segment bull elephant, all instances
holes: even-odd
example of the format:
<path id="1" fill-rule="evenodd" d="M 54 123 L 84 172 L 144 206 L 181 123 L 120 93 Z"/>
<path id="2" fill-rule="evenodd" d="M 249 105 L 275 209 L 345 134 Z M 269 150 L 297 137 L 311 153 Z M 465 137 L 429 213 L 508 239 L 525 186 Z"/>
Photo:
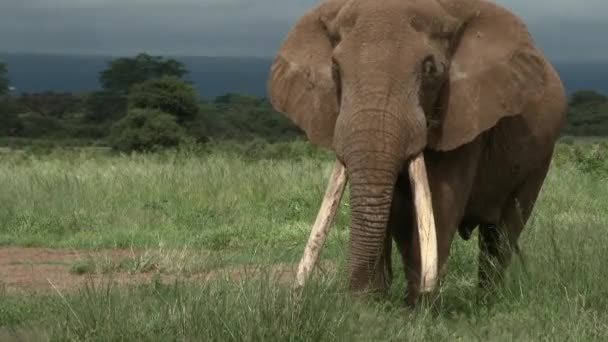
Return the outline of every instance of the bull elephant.
<path id="1" fill-rule="evenodd" d="M 415 227 L 417 212 L 412 204 L 412 182 L 408 182 L 408 164 L 417 156 L 423 156 L 426 173 L 422 175 L 430 190 L 436 237 L 437 276 L 440 280 L 455 232 L 468 241 L 474 228 L 479 227 L 479 286 L 483 288 L 499 283 L 515 249 L 521 232 L 531 214 L 547 173 L 566 110 L 566 99 L 563 84 L 553 67 L 536 45 L 522 20 L 505 8 L 484 0 L 328 0 L 320 3 L 303 15 L 284 39 L 272 64 L 268 81 L 269 98 L 274 108 L 283 113 L 304 131 L 311 142 L 334 150 L 338 161 L 345 166 L 350 190 L 351 217 L 347 255 L 348 287 L 353 293 L 386 292 L 392 276 L 390 256 L 393 240 L 402 258 L 408 282 L 406 302 L 413 305 L 420 296 L 421 248 Z"/>

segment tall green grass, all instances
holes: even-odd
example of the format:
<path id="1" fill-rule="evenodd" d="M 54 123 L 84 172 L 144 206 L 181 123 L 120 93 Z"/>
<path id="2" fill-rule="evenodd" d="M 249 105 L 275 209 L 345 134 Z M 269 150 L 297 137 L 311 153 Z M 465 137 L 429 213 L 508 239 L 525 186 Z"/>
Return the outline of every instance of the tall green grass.
<path id="1" fill-rule="evenodd" d="M 608 339 L 608 275 L 605 263 L 608 258 L 608 160 L 601 144 L 589 148 L 578 147 L 578 143 L 561 143 L 532 217 L 520 240 L 527 267 L 515 256 L 504 285 L 491 302 L 482 301 L 476 288 L 477 258 L 476 234 L 469 243 L 455 238 L 438 310 L 402 310 L 400 306 L 406 282 L 398 271 L 388 302 L 366 303 L 349 298 L 344 289 L 343 265 L 348 221 L 348 195 L 341 208 L 324 255 L 338 262 L 338 270 L 329 270 L 299 297 L 281 282 L 271 278 L 242 276 L 239 281 L 215 280 L 203 284 L 190 282 L 163 284 L 156 280 L 138 287 L 95 286 L 68 293 L 58 293 L 26 297 L 0 290 L 0 337 L 34 333 L 51 340 L 242 341 L 454 341 L 602 341 Z M 255 159 L 222 150 L 203 153 L 175 153 L 123 156 L 63 152 L 44 156 L 8 155 L 0 164 L 0 240 L 3 244 L 69 247 L 109 247 L 180 248 L 187 246 L 195 250 L 210 250 L 221 255 L 237 255 L 231 262 L 254 262 L 265 259 L 294 261 L 300 254 L 322 196 L 332 160 L 324 154 L 309 154 L 304 158 Z"/>
<path id="2" fill-rule="evenodd" d="M 60 152 L 44 155 L 19 154 L 7 156 L 0 164 L 0 244 L 11 245 L 102 248 L 128 247 L 149 248 L 186 246 L 197 249 L 245 251 L 249 254 L 270 249 L 281 251 L 287 256 L 295 249 L 300 250 L 302 240 L 307 236 L 325 189 L 325 178 L 330 171 L 331 161 L 322 154 L 294 159 L 269 159 L 251 160 L 248 154 L 238 154 L 233 151 L 218 150 L 213 153 L 172 152 L 152 155 L 108 155 L 84 152 Z M 344 232 L 349 218 L 344 204 L 337 217 L 338 232 Z M 328 243 L 334 245 L 343 234 L 337 233 Z"/>

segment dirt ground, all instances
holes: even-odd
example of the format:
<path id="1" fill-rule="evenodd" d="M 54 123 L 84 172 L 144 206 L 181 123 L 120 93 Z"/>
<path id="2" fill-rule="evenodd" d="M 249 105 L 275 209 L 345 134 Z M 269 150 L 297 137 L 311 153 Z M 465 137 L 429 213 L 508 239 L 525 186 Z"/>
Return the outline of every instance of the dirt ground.
<path id="1" fill-rule="evenodd" d="M 83 274 L 77 274 L 71 271 L 74 265 L 87 260 L 104 258 L 118 262 L 123 259 L 133 257 L 139 251 L 127 250 L 106 250 L 100 251 L 61 249 L 0 247 L 0 287 L 8 291 L 28 292 L 75 290 L 86 283 L 107 284 L 109 280 L 118 285 L 131 285 L 150 281 L 157 272 L 128 272 L 124 270 L 114 271 L 110 274 L 87 273 Z M 252 271 L 241 267 L 235 267 L 205 272 L 201 272 L 187 275 L 187 280 L 205 281 L 214 276 L 225 275 L 238 279 L 244 276 L 249 276 Z M 294 279 L 296 265 L 274 265 L 270 271 L 281 281 L 289 282 Z M 183 276 L 172 274 L 164 274 L 160 272 L 162 282 L 173 280 Z"/>

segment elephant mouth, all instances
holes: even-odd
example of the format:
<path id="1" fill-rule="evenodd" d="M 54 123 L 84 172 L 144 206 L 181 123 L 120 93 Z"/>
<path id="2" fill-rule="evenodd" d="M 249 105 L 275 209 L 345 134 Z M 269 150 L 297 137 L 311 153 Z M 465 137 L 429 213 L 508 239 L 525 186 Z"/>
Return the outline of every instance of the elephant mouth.
<path id="1" fill-rule="evenodd" d="M 421 292 L 431 292 L 436 288 L 438 276 L 438 262 L 436 232 L 432 201 L 427 172 L 423 152 L 408 161 L 408 171 L 412 192 L 413 204 L 418 232 L 420 251 L 420 259 L 421 263 L 419 288 Z M 308 276 L 314 267 L 330 228 L 343 194 L 347 179 L 344 163 L 336 159 L 330 178 L 325 195 L 299 265 L 296 277 L 296 287 L 303 287 Z"/>

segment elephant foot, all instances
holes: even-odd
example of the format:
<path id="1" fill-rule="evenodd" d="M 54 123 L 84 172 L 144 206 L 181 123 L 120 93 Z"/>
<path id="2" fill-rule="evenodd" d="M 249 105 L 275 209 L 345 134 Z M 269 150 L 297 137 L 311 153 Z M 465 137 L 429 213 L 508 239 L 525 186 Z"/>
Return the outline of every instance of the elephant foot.
<path id="1" fill-rule="evenodd" d="M 490 285 L 486 284 L 482 286 L 479 286 L 475 298 L 477 305 L 486 307 L 490 307 L 497 302 L 497 300 L 499 297 L 499 288 L 498 284 L 494 284 Z"/>
<path id="2" fill-rule="evenodd" d="M 508 239 L 503 229 L 499 229 L 496 225 L 481 225 L 480 230 L 480 235 L 479 244 L 480 250 L 478 272 L 478 288 L 487 295 L 494 294 L 504 282 L 504 273 L 511 260 L 512 251 L 508 243 Z"/>
<path id="3" fill-rule="evenodd" d="M 502 273 L 498 270 L 494 269 L 490 270 L 485 269 L 480 271 L 478 277 L 478 287 L 481 291 L 490 292 L 494 292 L 500 287 L 503 282 L 503 277 Z"/>
<path id="4" fill-rule="evenodd" d="M 409 290 L 406 295 L 403 303 L 403 307 L 409 309 L 409 310 L 438 312 L 441 305 L 441 297 L 437 291 L 421 293 L 415 293 Z"/>

